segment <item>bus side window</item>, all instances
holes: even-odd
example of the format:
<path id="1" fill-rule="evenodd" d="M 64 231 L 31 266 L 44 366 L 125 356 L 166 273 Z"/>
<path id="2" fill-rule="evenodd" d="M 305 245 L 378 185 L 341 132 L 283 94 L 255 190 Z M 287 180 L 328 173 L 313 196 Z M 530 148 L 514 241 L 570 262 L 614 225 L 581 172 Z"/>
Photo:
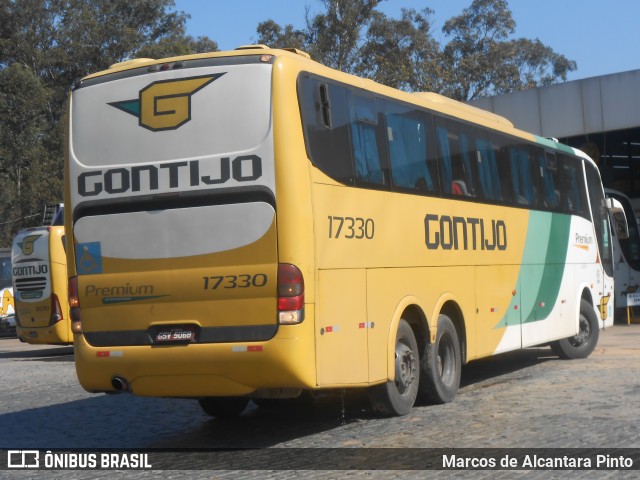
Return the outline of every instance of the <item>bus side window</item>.
<path id="1" fill-rule="evenodd" d="M 475 172 L 472 167 L 471 156 L 469 149 L 469 133 L 465 132 L 463 124 L 442 118 L 436 118 L 436 141 L 438 148 L 438 167 L 443 193 L 457 195 L 472 196 L 475 190 Z"/>
<path id="2" fill-rule="evenodd" d="M 405 189 L 421 192 L 432 192 L 436 190 L 437 184 L 437 179 L 433 162 L 429 160 L 429 115 L 415 111 L 401 111 L 398 107 L 387 104 L 385 118 L 387 129 L 387 135 L 391 176 L 394 186 Z"/>
<path id="3" fill-rule="evenodd" d="M 350 118 L 352 149 L 355 171 L 356 183 L 381 185 L 385 184 L 379 151 L 377 133 L 378 128 L 376 104 L 375 99 L 353 95 L 351 105 Z"/>
<path id="4" fill-rule="evenodd" d="M 506 137 L 478 130 L 476 132 L 476 149 L 478 170 L 481 188 L 485 199 L 505 203 L 509 203 L 513 201 L 513 189 Z"/>
<path id="5" fill-rule="evenodd" d="M 501 200 L 500 184 L 498 174 L 497 161 L 494 148 L 490 140 L 476 137 L 476 148 L 480 185 L 482 193 L 485 199 L 492 200 Z"/>
<path id="6" fill-rule="evenodd" d="M 438 148 L 438 162 L 442 188 L 442 193 L 451 194 L 454 189 L 452 187 L 452 164 L 449 140 L 449 135 L 445 126 L 436 126 L 436 136 Z M 453 193 L 459 194 L 457 190 Z"/>
<path id="7" fill-rule="evenodd" d="M 345 184 L 354 185 L 354 176 L 349 135 L 348 96 L 347 91 L 344 87 L 327 82 L 321 82 L 315 78 L 302 75 L 299 81 L 299 98 L 307 153 L 314 166 L 333 179 Z"/>
<path id="8" fill-rule="evenodd" d="M 468 195 L 474 196 L 476 193 L 476 183 L 477 173 L 472 160 L 472 156 L 473 152 L 470 148 L 470 134 L 461 130 L 458 137 L 458 142 L 460 150 L 460 155 L 462 159 L 464 186 Z M 458 180 L 454 180 L 454 182 Z"/>
<path id="9" fill-rule="evenodd" d="M 537 206 L 537 189 L 534 183 L 533 166 L 531 159 L 531 154 L 529 150 L 526 146 L 522 146 L 511 145 L 509 148 L 509 154 L 511 166 L 515 200 L 516 204 L 532 206 Z"/>
<path id="10" fill-rule="evenodd" d="M 559 159 L 562 166 L 562 189 L 565 194 L 563 209 L 569 213 L 573 214 L 582 215 L 586 214 L 586 193 L 584 188 L 584 184 L 582 170 L 582 161 L 562 155 Z"/>
<path id="11" fill-rule="evenodd" d="M 558 169 L 555 154 L 551 152 L 540 152 L 538 156 L 538 161 L 540 169 L 540 175 L 542 179 L 543 191 L 543 199 L 545 207 L 553 209 L 558 209 L 561 205 L 561 199 L 559 187 Z"/>

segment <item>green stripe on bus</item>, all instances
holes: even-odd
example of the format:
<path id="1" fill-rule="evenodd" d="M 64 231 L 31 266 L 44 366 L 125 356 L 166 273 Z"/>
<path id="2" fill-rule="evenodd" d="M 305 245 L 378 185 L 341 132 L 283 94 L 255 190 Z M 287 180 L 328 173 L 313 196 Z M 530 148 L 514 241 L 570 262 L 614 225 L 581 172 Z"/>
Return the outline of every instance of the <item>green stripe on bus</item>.
<path id="1" fill-rule="evenodd" d="M 557 301 L 564 274 L 569 243 L 569 234 L 571 222 L 571 216 L 560 214 L 551 214 L 551 223 L 549 231 L 545 261 L 541 279 L 538 283 L 539 288 L 531 309 L 522 311 L 522 323 L 526 323 L 546 319 L 551 312 Z"/>
<path id="2" fill-rule="evenodd" d="M 575 155 L 575 154 L 572 148 L 566 145 L 540 136 L 534 135 L 536 142 L 546 147 L 561 151 L 571 155 Z"/>
<path id="3" fill-rule="evenodd" d="M 527 323 L 547 319 L 557 301 L 565 270 L 565 263 L 568 251 L 571 217 L 567 215 L 542 212 L 530 211 L 526 240 L 516 289 L 521 293 L 512 299 L 507 311 L 498 323 L 495 328 L 502 328 L 520 323 Z M 519 315 L 514 314 L 519 311 Z"/>

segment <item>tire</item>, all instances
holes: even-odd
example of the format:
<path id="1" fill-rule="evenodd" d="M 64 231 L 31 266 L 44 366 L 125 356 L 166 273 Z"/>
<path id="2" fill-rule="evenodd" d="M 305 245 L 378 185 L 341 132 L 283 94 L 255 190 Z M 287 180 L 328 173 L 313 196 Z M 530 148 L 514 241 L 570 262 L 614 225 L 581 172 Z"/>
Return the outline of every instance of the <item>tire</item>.
<path id="1" fill-rule="evenodd" d="M 376 413 L 386 416 L 399 416 L 408 414 L 411 410 L 417 397 L 420 371 L 419 366 L 419 352 L 414 333 L 409 324 L 402 318 L 397 328 L 395 347 L 395 379 L 371 388 L 369 392 L 371 407 Z"/>
<path id="2" fill-rule="evenodd" d="M 550 345 L 553 352 L 563 359 L 579 359 L 586 358 L 592 353 L 596 346 L 599 338 L 599 323 L 595 313 L 591 305 L 587 301 L 583 299 L 580 304 L 579 327 L 579 333 L 575 336 L 553 342 Z"/>
<path id="3" fill-rule="evenodd" d="M 441 404 L 451 402 L 456 396 L 460 382 L 462 362 L 461 349 L 456 328 L 448 316 L 441 314 L 438 320 L 437 336 L 435 342 L 427 344 L 421 363 L 420 400 L 429 403 Z"/>
<path id="4" fill-rule="evenodd" d="M 250 399 L 243 397 L 207 397 L 198 400 L 199 405 L 205 413 L 213 417 L 223 419 L 229 419 L 238 417 L 245 409 Z"/>

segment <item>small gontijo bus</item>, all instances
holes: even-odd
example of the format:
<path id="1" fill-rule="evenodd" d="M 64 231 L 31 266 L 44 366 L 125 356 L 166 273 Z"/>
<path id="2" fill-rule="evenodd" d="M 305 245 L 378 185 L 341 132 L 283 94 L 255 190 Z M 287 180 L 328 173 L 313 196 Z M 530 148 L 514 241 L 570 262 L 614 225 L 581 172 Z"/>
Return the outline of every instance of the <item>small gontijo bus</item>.
<path id="1" fill-rule="evenodd" d="M 21 230 L 13 240 L 12 251 L 12 277 L 15 296 L 16 330 L 20 340 L 32 344 L 59 344 L 64 345 L 73 343 L 68 302 L 68 277 L 66 263 L 64 221 L 64 208 L 60 205 L 56 205 L 56 213 L 50 219 L 46 218 L 43 226 Z"/>
<path id="2" fill-rule="evenodd" d="M 249 45 L 236 50 L 157 60 L 131 60 L 80 80 L 71 91 L 66 183 L 69 289 L 77 373 L 82 387 L 91 392 L 129 391 L 140 396 L 195 397 L 206 412 L 214 416 L 239 415 L 250 399 L 295 397 L 299 392 L 368 387 L 374 410 L 387 415 L 407 414 L 416 401 L 447 402 L 455 398 L 464 362 L 524 347 L 549 343 L 563 358 L 587 357 L 595 347 L 600 328 L 613 322 L 613 270 L 609 219 L 599 173 L 592 160 L 577 150 L 516 130 L 508 120 L 437 95 L 403 92 L 322 66 L 303 53 Z"/>

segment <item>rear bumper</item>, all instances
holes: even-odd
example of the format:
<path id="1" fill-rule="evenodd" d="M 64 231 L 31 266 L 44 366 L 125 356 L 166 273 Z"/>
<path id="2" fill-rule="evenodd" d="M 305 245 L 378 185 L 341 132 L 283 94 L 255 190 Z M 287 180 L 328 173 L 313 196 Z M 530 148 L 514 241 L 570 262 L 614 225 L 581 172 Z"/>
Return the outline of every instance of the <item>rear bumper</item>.
<path id="1" fill-rule="evenodd" d="M 16 329 L 17 336 L 23 341 L 30 344 L 39 344 L 68 345 L 73 343 L 68 320 L 62 320 L 51 326 L 26 328 L 27 327 L 17 326 Z"/>
<path id="2" fill-rule="evenodd" d="M 249 395 L 259 389 L 280 388 L 314 388 L 316 384 L 315 357 L 312 322 L 306 321 L 299 325 L 281 326 L 273 339 L 263 342 L 141 346 L 113 347 L 94 347 L 88 344 L 83 335 L 75 335 L 75 354 L 77 376 L 83 388 L 91 392 L 117 392 L 111 382 L 115 376 L 126 382 L 131 393 L 143 396 L 182 397 L 228 396 Z"/>

